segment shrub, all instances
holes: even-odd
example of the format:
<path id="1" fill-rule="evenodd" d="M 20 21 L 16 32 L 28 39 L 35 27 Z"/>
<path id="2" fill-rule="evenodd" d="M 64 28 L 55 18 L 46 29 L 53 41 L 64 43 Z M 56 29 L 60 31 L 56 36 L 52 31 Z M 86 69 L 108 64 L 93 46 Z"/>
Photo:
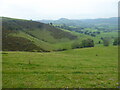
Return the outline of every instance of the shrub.
<path id="1" fill-rule="evenodd" d="M 79 43 L 78 42 L 74 42 L 72 45 L 72 49 L 79 48 L 81 47 Z"/>
<path id="2" fill-rule="evenodd" d="M 110 39 L 108 38 L 103 38 L 103 45 L 105 46 L 109 46 L 110 42 Z"/>
<path id="3" fill-rule="evenodd" d="M 84 39 L 84 41 L 83 39 L 81 43 L 75 42 L 72 44 L 72 49 L 79 48 L 90 47 L 94 47 L 94 41 L 91 39 Z"/>
<path id="4" fill-rule="evenodd" d="M 113 44 L 114 45 L 120 45 L 120 36 L 119 38 L 115 38 Z"/>
<path id="5" fill-rule="evenodd" d="M 94 41 L 91 39 L 86 39 L 82 41 L 83 48 L 84 47 L 94 47 Z"/>

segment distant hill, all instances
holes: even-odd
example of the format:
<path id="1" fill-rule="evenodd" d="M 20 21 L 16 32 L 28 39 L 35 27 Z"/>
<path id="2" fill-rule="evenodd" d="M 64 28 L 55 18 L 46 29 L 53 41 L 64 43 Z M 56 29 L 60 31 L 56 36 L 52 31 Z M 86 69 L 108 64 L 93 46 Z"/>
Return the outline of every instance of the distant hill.
<path id="1" fill-rule="evenodd" d="M 111 18 L 106 18 L 92 19 L 79 19 L 81 20 L 77 19 L 79 20 L 70 19 L 62 18 L 58 20 L 38 20 L 38 21 L 46 23 L 60 24 L 64 24 L 70 26 L 78 26 L 82 28 L 91 28 L 95 27 L 95 28 L 99 27 L 103 27 L 105 30 L 107 26 L 107 29 L 111 29 L 112 27 L 112 30 L 116 30 L 118 26 L 118 18 L 117 17 L 113 17 Z"/>
<path id="2" fill-rule="evenodd" d="M 98 24 L 98 23 L 101 24 L 99 23 L 110 24 L 117 24 L 118 22 L 118 17 L 113 17 L 109 18 L 105 18 L 91 19 L 73 19 L 61 18 L 57 20 L 37 20 L 42 22 L 45 23 L 50 23 L 51 22 L 57 24 L 55 23 L 67 24 L 68 22 L 79 23 L 85 23 Z"/>
<path id="3" fill-rule="evenodd" d="M 3 31 L 2 29 L 3 35 L 3 50 L 24 51 L 51 51 L 56 49 L 55 47 L 54 49 L 54 44 L 59 43 L 63 43 L 69 41 L 78 39 L 76 38 L 78 37 L 70 32 L 65 31 L 48 24 L 45 24 L 43 23 L 30 20 L 16 19 L 12 18 L 2 17 L 3 25 Z"/>
<path id="4" fill-rule="evenodd" d="M 81 24 L 83 23 L 79 20 L 74 20 L 63 18 L 58 19 L 60 20 L 38 20 L 38 22 L 49 23 L 57 24 L 61 24 L 72 25 L 72 26 L 75 25 L 80 25 L 81 22 Z"/>
<path id="5" fill-rule="evenodd" d="M 97 24 L 108 25 L 118 25 L 118 18 L 117 17 L 113 17 L 111 18 L 105 18 L 91 19 L 85 19 L 81 20 L 82 22 L 89 23 L 97 25 Z"/>

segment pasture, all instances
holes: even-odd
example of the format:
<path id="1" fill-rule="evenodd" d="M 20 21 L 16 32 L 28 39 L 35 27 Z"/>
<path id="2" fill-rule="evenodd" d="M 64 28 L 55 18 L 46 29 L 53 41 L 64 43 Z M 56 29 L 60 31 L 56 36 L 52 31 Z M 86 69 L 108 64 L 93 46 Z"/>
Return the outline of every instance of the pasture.
<path id="1" fill-rule="evenodd" d="M 118 84 L 118 47 L 114 46 L 111 46 L 107 47 L 95 47 L 91 48 L 73 49 L 65 51 L 57 52 L 46 52 L 48 53 L 30 52 L 8 51 L 2 53 L 3 57 L 3 64 L 2 62 L 3 68 L 3 78 L 2 76 L 3 82 L 3 88 L 67 88 L 65 87 L 72 88 L 116 88 Z"/>

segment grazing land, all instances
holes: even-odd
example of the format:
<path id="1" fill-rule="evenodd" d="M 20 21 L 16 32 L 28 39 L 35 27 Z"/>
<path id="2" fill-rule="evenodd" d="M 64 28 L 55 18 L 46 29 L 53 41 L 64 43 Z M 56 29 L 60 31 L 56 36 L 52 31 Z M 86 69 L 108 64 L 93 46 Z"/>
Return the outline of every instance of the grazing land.
<path id="1" fill-rule="evenodd" d="M 9 51 L 5 51 L 1 54 L 3 54 L 3 88 L 57 88 L 67 88 L 65 87 L 72 88 L 116 88 L 118 84 L 118 47 L 116 46 L 110 46 L 106 47 L 100 46 L 102 47 L 97 47 L 77 49 L 72 49 L 64 51 L 58 52 L 31 52 Z"/>

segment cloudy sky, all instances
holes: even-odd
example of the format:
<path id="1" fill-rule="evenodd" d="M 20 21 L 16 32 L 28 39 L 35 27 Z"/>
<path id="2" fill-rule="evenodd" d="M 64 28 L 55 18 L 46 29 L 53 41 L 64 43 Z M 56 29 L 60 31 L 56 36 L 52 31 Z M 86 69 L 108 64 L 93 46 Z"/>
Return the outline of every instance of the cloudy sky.
<path id="1" fill-rule="evenodd" d="M 1 9 L 0 14 L 2 16 L 15 18 L 28 19 L 32 19 L 36 20 L 45 19 L 57 19 L 61 18 L 76 19 L 83 19 L 100 18 L 117 17 L 118 11 L 118 1 L 120 0 L 1 0 L 0 11 Z"/>

